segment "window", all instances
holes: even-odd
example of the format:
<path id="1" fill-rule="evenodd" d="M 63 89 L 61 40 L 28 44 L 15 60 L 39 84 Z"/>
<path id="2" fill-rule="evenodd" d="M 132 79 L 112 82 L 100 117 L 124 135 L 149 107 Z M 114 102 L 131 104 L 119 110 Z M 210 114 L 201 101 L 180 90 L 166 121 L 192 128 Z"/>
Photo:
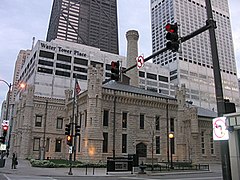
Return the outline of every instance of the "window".
<path id="1" fill-rule="evenodd" d="M 214 153 L 215 155 L 214 144 L 213 138 L 211 133 L 210 136 L 210 144 L 211 152 L 212 156 Z"/>
<path id="2" fill-rule="evenodd" d="M 55 128 L 59 129 L 62 129 L 63 123 L 63 118 L 57 118 L 57 127 Z"/>
<path id="3" fill-rule="evenodd" d="M 80 113 L 79 124 L 81 129 L 82 122 L 82 119 L 83 115 L 84 114 Z"/>
<path id="4" fill-rule="evenodd" d="M 127 128 L 127 112 L 123 112 L 122 115 L 122 128 Z"/>
<path id="5" fill-rule="evenodd" d="M 122 134 L 122 153 L 127 153 L 127 134 Z"/>
<path id="6" fill-rule="evenodd" d="M 57 60 L 64 62 L 72 63 L 71 62 L 71 56 L 61 55 L 62 54 L 57 54 Z"/>
<path id="7" fill-rule="evenodd" d="M 104 132 L 103 135 L 103 150 L 102 148 L 103 153 L 107 153 L 108 151 L 108 133 Z"/>
<path id="8" fill-rule="evenodd" d="M 139 71 L 139 77 L 140 77 L 144 78 L 145 76 L 145 72 Z"/>
<path id="9" fill-rule="evenodd" d="M 60 76 L 69 77 L 70 77 L 70 72 L 62 71 L 56 70 L 55 74 Z"/>
<path id="10" fill-rule="evenodd" d="M 170 131 L 173 132 L 174 132 L 174 118 L 170 118 Z"/>
<path id="11" fill-rule="evenodd" d="M 41 50 L 40 51 L 39 56 L 45 58 L 54 59 L 54 53 Z"/>
<path id="12" fill-rule="evenodd" d="M 40 149 L 40 138 L 34 138 L 33 143 L 33 151 L 39 151 Z"/>
<path id="13" fill-rule="evenodd" d="M 150 79 L 157 80 L 157 75 L 155 74 L 147 73 L 147 78 Z"/>
<path id="14" fill-rule="evenodd" d="M 96 67 L 97 63 L 98 64 L 102 65 L 100 66 L 103 67 L 103 63 L 92 61 L 89 63 L 94 67 Z"/>
<path id="15" fill-rule="evenodd" d="M 55 152 L 61 152 L 61 148 L 62 140 L 60 139 L 56 139 L 55 150 Z"/>
<path id="16" fill-rule="evenodd" d="M 46 139 L 45 150 L 47 152 L 49 152 L 50 144 L 50 138 L 48 138 Z"/>
<path id="17" fill-rule="evenodd" d="M 49 66 L 53 67 L 53 62 L 49 61 L 47 61 L 39 59 L 39 60 L 38 64 L 42 65 Z"/>
<path id="18" fill-rule="evenodd" d="M 42 73 L 51 74 L 53 73 L 53 70 L 51 69 L 40 67 L 38 67 L 38 72 Z"/>
<path id="19" fill-rule="evenodd" d="M 205 135 L 203 130 L 201 133 L 201 148 L 202 154 L 205 154 L 205 138 L 204 137 Z"/>
<path id="20" fill-rule="evenodd" d="M 103 126 L 108 126 L 109 116 L 109 110 L 104 110 L 103 115 Z"/>
<path id="21" fill-rule="evenodd" d="M 35 123 L 35 127 L 41 127 L 42 125 L 42 115 L 36 115 Z"/>
<path id="22" fill-rule="evenodd" d="M 159 75 L 159 81 L 168 82 L 168 77 L 163 76 Z"/>
<path id="23" fill-rule="evenodd" d="M 108 64 L 106 64 L 105 67 L 106 70 L 111 70 L 112 66 Z"/>
<path id="24" fill-rule="evenodd" d="M 140 114 L 140 129 L 144 129 L 144 114 Z"/>
<path id="25" fill-rule="evenodd" d="M 86 66 L 88 65 L 88 60 L 84 59 L 78 58 L 75 57 L 74 59 L 74 63 L 77 64 L 83 65 Z"/>
<path id="26" fill-rule="evenodd" d="M 156 136 L 156 154 L 160 154 L 160 136 Z"/>
<path id="27" fill-rule="evenodd" d="M 60 63 L 56 63 L 56 68 L 66 69 L 67 70 L 71 70 L 71 65 L 68 65 Z"/>
<path id="28" fill-rule="evenodd" d="M 85 68 L 80 67 L 76 66 L 74 66 L 74 71 L 83 72 L 83 73 L 87 73 L 87 69 Z"/>
<path id="29" fill-rule="evenodd" d="M 87 127 L 87 110 L 84 110 L 85 118 L 85 127 Z"/>
<path id="30" fill-rule="evenodd" d="M 155 119 L 156 130 L 160 130 L 160 116 L 156 116 Z"/>
<path id="31" fill-rule="evenodd" d="M 81 146 L 81 136 L 79 136 L 78 139 L 78 152 L 80 152 Z"/>
<path id="32" fill-rule="evenodd" d="M 73 73 L 73 77 L 78 79 L 87 80 L 87 75 L 84 75 Z"/>

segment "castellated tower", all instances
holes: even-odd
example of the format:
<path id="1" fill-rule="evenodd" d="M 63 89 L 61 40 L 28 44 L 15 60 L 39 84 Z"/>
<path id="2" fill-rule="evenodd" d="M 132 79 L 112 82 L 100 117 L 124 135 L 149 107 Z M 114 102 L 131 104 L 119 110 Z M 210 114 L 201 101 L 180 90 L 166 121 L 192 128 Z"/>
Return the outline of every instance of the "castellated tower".
<path id="1" fill-rule="evenodd" d="M 83 156 L 82 156 L 84 159 L 99 162 L 97 161 L 102 160 L 102 148 L 103 136 L 102 131 L 103 133 L 102 126 L 102 115 L 101 110 L 102 92 L 103 70 L 103 68 L 99 65 L 97 65 L 96 68 L 92 67 L 93 66 L 88 67 L 88 86 L 87 109 L 87 113 L 85 119 L 85 127 L 83 131 L 83 146 L 82 150 Z"/>
<path id="2" fill-rule="evenodd" d="M 137 31 L 135 30 L 130 30 L 126 33 L 127 43 L 127 68 L 132 66 L 132 65 L 136 64 L 136 59 L 138 55 L 138 43 L 139 35 Z M 137 68 L 133 68 L 133 69 L 127 72 L 127 76 L 130 77 L 130 85 L 138 87 L 139 85 L 139 79 L 138 77 L 139 73 Z"/>
<path id="3" fill-rule="evenodd" d="M 20 146 L 20 144 L 17 145 L 19 146 L 16 146 L 21 148 L 16 150 L 19 152 L 24 152 L 20 154 L 20 158 L 27 157 L 30 153 L 31 142 L 32 136 L 32 121 L 34 105 L 33 99 L 34 95 L 34 85 L 28 85 L 27 93 L 22 95 L 22 102 L 23 103 L 19 104 L 19 111 L 21 115 L 20 117 L 21 117 L 20 121 L 22 122 L 22 131 L 21 138 L 22 136 L 21 143 L 25 144 L 25 146 Z M 16 142 L 18 143 L 20 143 L 20 141 Z"/>

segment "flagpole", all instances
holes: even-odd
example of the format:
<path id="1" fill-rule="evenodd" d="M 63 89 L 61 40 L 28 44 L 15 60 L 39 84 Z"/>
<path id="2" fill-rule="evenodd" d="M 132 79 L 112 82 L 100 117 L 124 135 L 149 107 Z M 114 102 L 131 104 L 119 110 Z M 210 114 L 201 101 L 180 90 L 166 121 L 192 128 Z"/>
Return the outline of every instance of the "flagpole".
<path id="1" fill-rule="evenodd" d="M 73 109 L 75 109 L 75 108 L 76 104 L 75 106 L 76 100 L 76 96 L 79 92 L 79 89 L 77 92 L 77 88 L 80 88 L 78 87 L 77 87 L 78 81 L 76 77 L 75 79 L 75 86 L 74 91 L 75 93 L 74 98 L 75 96 L 74 100 L 74 104 L 73 102 L 74 106 Z M 74 156 L 74 162 L 76 159 L 76 149 L 77 137 L 75 133 L 74 140 L 74 146 L 73 150 Z M 75 126 L 75 128 L 78 123 L 77 121 L 78 117 L 77 119 L 78 115 L 78 109 L 77 107 L 76 113 L 77 113 L 75 117 L 74 115 L 75 119 L 75 124 L 74 122 Z"/>
<path id="2" fill-rule="evenodd" d="M 73 141 L 73 137 L 74 133 L 73 134 L 74 128 L 74 116 L 75 112 L 74 114 L 75 104 L 75 100 L 76 92 L 75 94 L 76 90 L 76 78 L 75 80 L 73 92 L 73 101 L 72 114 L 71 123 L 70 121 L 71 127 L 71 141 Z M 74 150 L 75 146 L 74 148 L 73 146 L 72 149 L 73 151 L 70 152 L 69 157 L 69 161 L 70 167 L 68 175 L 73 175 L 72 170 L 72 157 Z"/>

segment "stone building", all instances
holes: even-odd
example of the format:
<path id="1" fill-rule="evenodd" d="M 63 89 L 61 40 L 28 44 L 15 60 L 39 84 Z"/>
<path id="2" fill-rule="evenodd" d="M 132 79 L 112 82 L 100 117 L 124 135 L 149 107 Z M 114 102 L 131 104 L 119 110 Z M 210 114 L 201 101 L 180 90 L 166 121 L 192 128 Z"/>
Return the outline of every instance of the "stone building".
<path id="1" fill-rule="evenodd" d="M 147 162 L 153 157 L 156 162 L 168 161 L 171 150 L 168 136 L 170 132 L 174 134 L 173 144 L 173 161 L 180 161 L 205 162 L 219 162 L 219 144 L 213 142 L 212 135 L 212 118 L 216 116 L 216 113 L 205 109 L 193 106 L 185 101 L 185 87 L 183 86 L 177 91 L 176 98 L 173 98 L 153 92 L 144 90 L 140 88 L 111 81 L 102 85 L 102 77 L 103 69 L 100 67 L 88 67 L 88 90 L 78 95 L 74 112 L 76 112 L 73 122 L 81 127 L 81 132 L 76 141 L 76 159 L 83 161 L 106 161 L 106 157 L 117 156 L 126 156 L 129 154 L 138 154 L 141 161 Z M 73 109 L 72 91 L 66 91 L 66 124 L 71 121 Z"/>
<path id="2" fill-rule="evenodd" d="M 62 99 L 47 98 L 34 95 L 34 85 L 28 85 L 27 89 L 21 96 L 15 107 L 16 109 L 16 113 L 14 117 L 14 121 L 13 128 L 11 135 L 11 145 L 10 152 L 16 152 L 18 157 L 23 159 L 27 158 L 31 158 L 42 159 L 50 157 L 57 158 L 65 158 L 66 149 L 64 131 L 64 127 L 65 107 L 65 101 Z"/>
<path id="3" fill-rule="evenodd" d="M 76 153 L 73 157 L 81 161 L 85 161 L 96 162 L 101 161 L 105 162 L 107 157 L 115 155 L 116 157 L 131 154 L 138 154 L 141 161 L 148 162 L 153 158 L 157 162 L 168 161 L 171 151 L 168 135 L 170 132 L 174 133 L 173 146 L 173 161 L 191 161 L 196 163 L 205 162 L 219 162 L 220 152 L 219 144 L 212 139 L 212 118 L 216 116 L 214 112 L 201 108 L 193 106 L 185 101 L 185 87 L 183 86 L 177 90 L 176 98 L 171 97 L 136 87 L 119 83 L 114 81 L 110 81 L 106 84 L 102 84 L 102 77 L 103 70 L 101 66 L 94 67 L 90 66 L 88 69 L 88 89 L 76 96 L 74 112 L 74 119 L 70 119 L 73 117 L 73 105 L 72 90 L 65 90 L 66 99 L 61 99 L 41 97 L 34 95 L 34 86 L 30 85 L 27 88 L 22 94 L 19 101 L 16 106 L 16 114 L 14 118 L 14 124 L 11 143 L 11 151 L 16 152 L 19 158 L 30 158 L 42 159 L 46 158 L 59 159 L 68 159 L 68 145 L 66 144 L 65 125 L 72 121 L 81 126 L 80 137 L 76 137 Z"/>

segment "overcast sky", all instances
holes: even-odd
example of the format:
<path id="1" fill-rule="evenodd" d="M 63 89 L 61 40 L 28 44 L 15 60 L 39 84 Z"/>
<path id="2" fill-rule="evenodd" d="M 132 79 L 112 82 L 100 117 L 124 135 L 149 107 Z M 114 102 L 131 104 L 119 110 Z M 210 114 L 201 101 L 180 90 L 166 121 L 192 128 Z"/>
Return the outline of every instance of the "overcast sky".
<path id="1" fill-rule="evenodd" d="M 15 62 L 18 52 L 22 49 L 31 49 L 32 39 L 34 37 L 38 40 L 45 40 L 46 36 L 51 9 L 52 4 L 52 0 L 1 0 L 0 7 L 0 74 L 0 79 L 5 79 L 8 83 L 12 82 Z M 151 40 L 150 7 L 150 0 L 118 0 L 119 35 L 120 43 L 120 55 L 126 56 L 126 40 L 125 35 L 128 30 L 133 29 L 138 30 L 140 36 L 139 41 L 139 54 L 144 54 L 145 57 L 151 55 Z M 238 77 L 240 77 L 240 19 L 239 21 L 240 13 L 240 0 L 229 0 L 231 15 L 231 19 L 234 43 L 236 60 L 238 67 Z M 0 82 L 0 107 L 3 100 L 5 99 L 8 88 L 4 83 Z"/>

